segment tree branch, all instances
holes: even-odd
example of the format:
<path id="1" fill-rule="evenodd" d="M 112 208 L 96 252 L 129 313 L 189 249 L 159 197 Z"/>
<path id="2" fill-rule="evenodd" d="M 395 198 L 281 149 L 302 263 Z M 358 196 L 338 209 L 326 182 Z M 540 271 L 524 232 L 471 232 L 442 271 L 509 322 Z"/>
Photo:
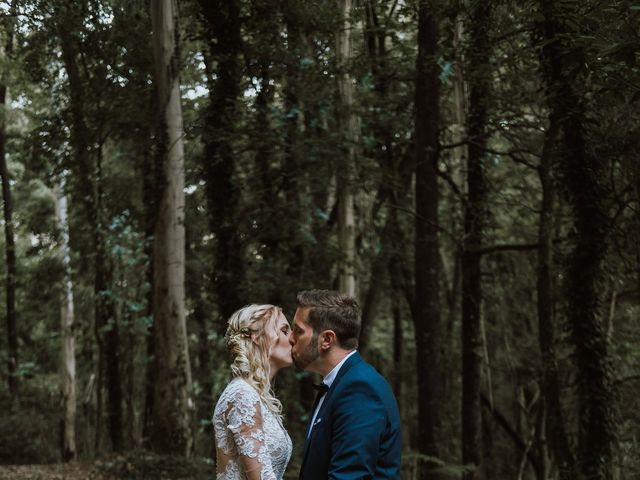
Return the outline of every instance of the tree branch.
<path id="1" fill-rule="evenodd" d="M 525 149 L 514 149 L 507 151 L 501 151 L 489 148 L 485 146 L 479 146 L 485 153 L 489 153 L 500 156 L 505 156 L 509 157 L 516 162 L 524 165 L 534 170 L 538 170 L 538 166 L 524 159 L 520 154 L 526 154 L 539 157 L 539 154 Z M 472 138 L 467 138 L 455 143 L 444 144 L 439 147 L 442 149 L 450 149 L 472 144 L 475 144 Z M 498 129 L 494 130 L 498 132 Z"/>
<path id="2" fill-rule="evenodd" d="M 389 12 L 387 15 L 387 20 L 390 20 L 393 15 L 398 4 L 398 0 L 395 0 L 389 11 Z"/>
<path id="3" fill-rule="evenodd" d="M 630 376 L 629 376 L 614 380 L 611 385 L 616 387 L 622 384 L 629 382 L 637 381 L 640 380 L 640 375 L 632 375 Z"/>
<path id="4" fill-rule="evenodd" d="M 483 255 L 493 254 L 494 253 L 504 251 L 524 251 L 535 250 L 540 246 L 537 242 L 532 244 L 512 244 L 496 245 L 480 249 L 476 253 Z"/>
<path id="5" fill-rule="evenodd" d="M 446 181 L 454 192 L 466 203 L 466 200 L 464 195 L 458 186 L 450 175 L 446 172 L 438 169 L 437 171 L 437 175 Z"/>

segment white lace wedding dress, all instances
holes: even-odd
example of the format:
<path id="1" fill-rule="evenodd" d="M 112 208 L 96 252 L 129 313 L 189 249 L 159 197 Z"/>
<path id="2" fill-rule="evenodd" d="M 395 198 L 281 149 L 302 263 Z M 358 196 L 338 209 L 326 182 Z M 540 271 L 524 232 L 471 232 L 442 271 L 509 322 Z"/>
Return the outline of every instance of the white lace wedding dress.
<path id="1" fill-rule="evenodd" d="M 216 405 L 213 418 L 216 444 L 217 470 L 216 480 L 243 480 L 247 478 L 246 472 L 259 470 L 261 480 L 282 480 L 292 452 L 292 442 L 278 417 L 274 414 L 260 398 L 257 391 L 243 379 L 235 378 L 226 387 Z"/>

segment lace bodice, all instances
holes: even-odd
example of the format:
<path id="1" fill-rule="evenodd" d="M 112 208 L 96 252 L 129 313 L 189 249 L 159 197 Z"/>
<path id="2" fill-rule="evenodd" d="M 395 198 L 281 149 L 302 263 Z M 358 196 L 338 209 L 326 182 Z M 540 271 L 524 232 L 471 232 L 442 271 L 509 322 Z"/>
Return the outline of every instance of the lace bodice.
<path id="1" fill-rule="evenodd" d="M 217 465 L 216 480 L 245 480 L 251 473 L 262 480 L 281 480 L 292 453 L 292 442 L 280 420 L 260 398 L 257 391 L 243 379 L 235 378 L 227 386 L 218 400 L 214 412 L 213 421 L 215 433 Z M 260 476 L 255 475 L 259 470 Z"/>

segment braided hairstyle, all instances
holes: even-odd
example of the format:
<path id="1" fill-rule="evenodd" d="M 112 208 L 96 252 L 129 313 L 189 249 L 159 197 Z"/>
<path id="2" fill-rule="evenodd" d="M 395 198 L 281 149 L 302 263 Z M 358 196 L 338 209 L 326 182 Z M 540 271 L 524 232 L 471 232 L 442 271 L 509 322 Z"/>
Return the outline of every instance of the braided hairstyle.
<path id="1" fill-rule="evenodd" d="M 277 339 L 276 320 L 282 312 L 281 308 L 268 304 L 259 305 L 251 304 L 236 311 L 229 319 L 225 339 L 227 348 L 231 353 L 233 358 L 231 368 L 233 376 L 242 378 L 256 389 L 260 397 L 272 412 L 281 419 L 282 413 L 282 404 L 272 393 L 269 377 L 270 371 L 270 365 L 269 361 L 271 350 Z"/>

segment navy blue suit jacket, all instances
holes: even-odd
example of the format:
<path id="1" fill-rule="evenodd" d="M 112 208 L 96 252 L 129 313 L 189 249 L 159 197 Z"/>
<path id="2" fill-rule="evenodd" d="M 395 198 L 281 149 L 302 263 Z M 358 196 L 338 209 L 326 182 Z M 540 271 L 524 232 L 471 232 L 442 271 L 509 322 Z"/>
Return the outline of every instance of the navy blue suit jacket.
<path id="1" fill-rule="evenodd" d="M 350 479 L 399 479 L 401 464 L 401 424 L 397 403 L 388 382 L 356 352 L 343 364 L 326 395 L 311 432 L 305 442 L 300 478 L 305 480 Z"/>

